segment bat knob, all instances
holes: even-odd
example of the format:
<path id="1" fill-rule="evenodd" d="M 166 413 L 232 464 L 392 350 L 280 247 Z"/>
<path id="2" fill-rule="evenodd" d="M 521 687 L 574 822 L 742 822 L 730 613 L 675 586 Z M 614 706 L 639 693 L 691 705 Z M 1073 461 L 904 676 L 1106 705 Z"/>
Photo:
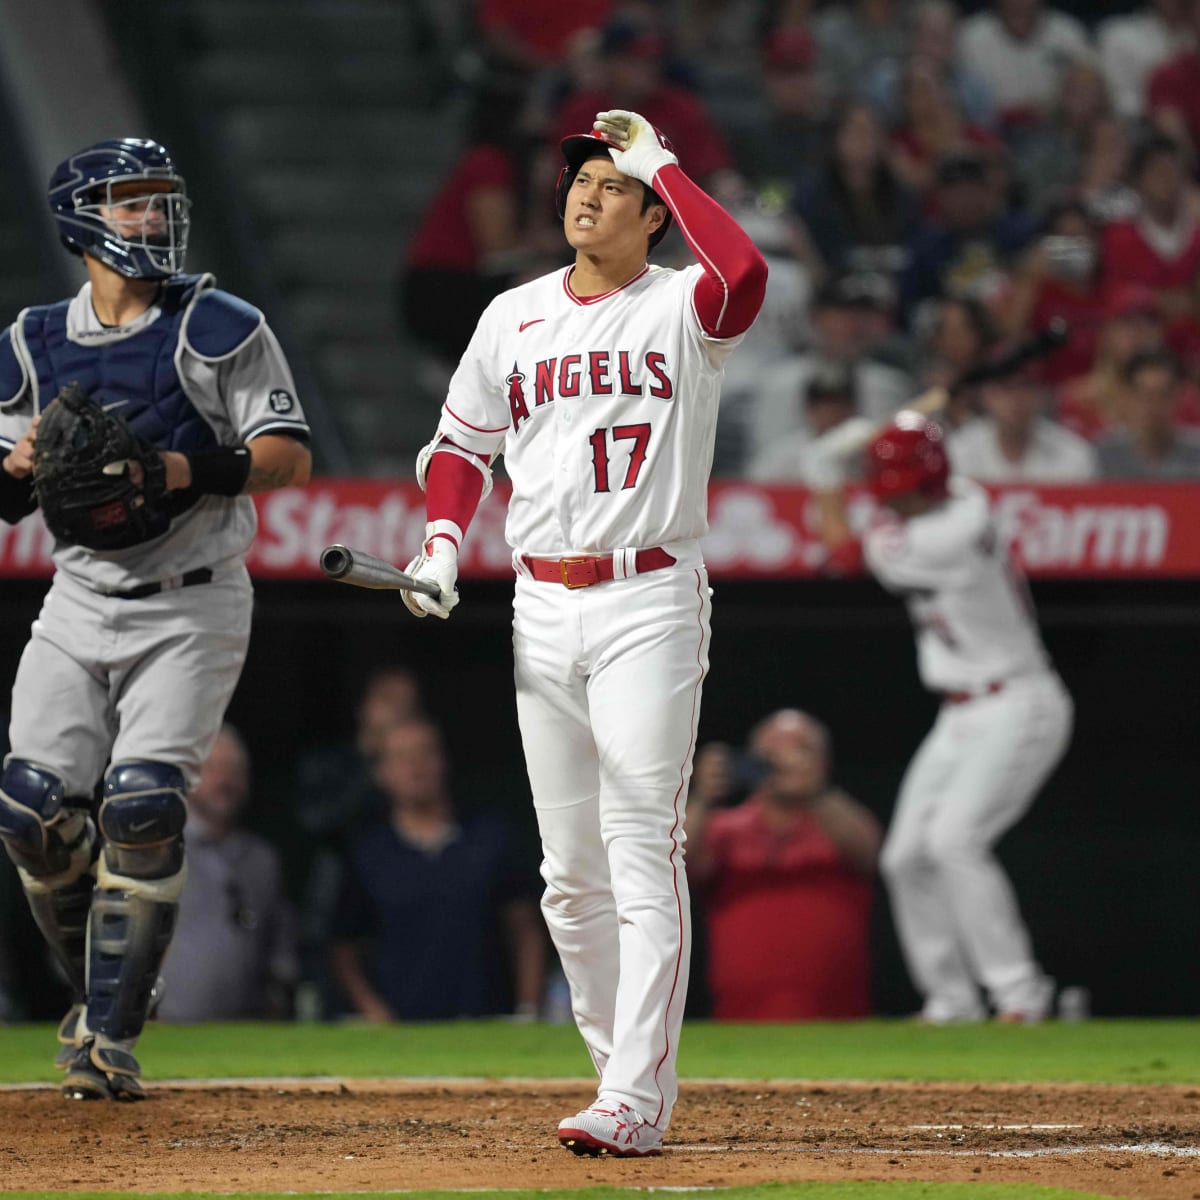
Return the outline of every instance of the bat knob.
<path id="1" fill-rule="evenodd" d="M 326 547 L 321 553 L 319 563 L 322 571 L 330 578 L 337 579 L 348 573 L 353 564 L 353 556 L 346 546 L 339 544 L 335 544 Z"/>

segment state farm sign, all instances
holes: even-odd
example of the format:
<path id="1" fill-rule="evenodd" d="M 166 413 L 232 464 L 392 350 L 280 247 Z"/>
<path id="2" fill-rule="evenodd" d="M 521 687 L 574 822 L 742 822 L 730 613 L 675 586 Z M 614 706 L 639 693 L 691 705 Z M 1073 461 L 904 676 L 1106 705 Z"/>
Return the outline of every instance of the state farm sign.
<path id="1" fill-rule="evenodd" d="M 1200 577 L 1200 484 L 1099 484 L 1050 487 L 1011 486 L 992 488 L 1000 527 L 1030 574 L 1042 577 Z M 317 579 L 319 552 L 328 544 L 342 542 L 403 566 L 420 543 L 425 525 L 424 498 L 413 482 L 322 479 L 305 489 L 287 489 L 258 498 L 260 529 L 249 560 L 255 578 Z M 704 543 L 706 560 L 713 578 L 793 578 L 818 576 L 824 559 L 812 498 L 804 488 L 759 486 L 737 482 L 716 482 L 710 489 L 710 532 Z M 502 536 L 508 490 L 500 484 L 478 513 L 464 547 L 462 574 L 468 578 L 511 578 L 511 553 Z M 15 527 L 0 524 L 0 577 L 49 576 L 52 541 L 36 513 Z M 857 493 L 850 502 L 852 524 L 861 527 L 870 516 L 871 500 Z"/>

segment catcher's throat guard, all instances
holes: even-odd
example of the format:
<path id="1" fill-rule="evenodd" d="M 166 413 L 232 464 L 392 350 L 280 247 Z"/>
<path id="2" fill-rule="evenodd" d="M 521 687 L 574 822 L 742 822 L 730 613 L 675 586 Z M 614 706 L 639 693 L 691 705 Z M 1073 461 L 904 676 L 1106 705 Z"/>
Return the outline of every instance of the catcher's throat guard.
<path id="1" fill-rule="evenodd" d="M 158 451 L 138 437 L 120 417 L 97 406 L 77 383 L 67 384 L 44 411 L 38 427 L 34 455 L 34 490 L 47 526 L 58 541 L 95 550 L 119 550 L 150 540 L 166 531 L 170 519 L 160 505 L 166 492 L 164 463 Z M 135 484 L 132 466 L 136 463 L 141 467 L 141 480 Z"/>

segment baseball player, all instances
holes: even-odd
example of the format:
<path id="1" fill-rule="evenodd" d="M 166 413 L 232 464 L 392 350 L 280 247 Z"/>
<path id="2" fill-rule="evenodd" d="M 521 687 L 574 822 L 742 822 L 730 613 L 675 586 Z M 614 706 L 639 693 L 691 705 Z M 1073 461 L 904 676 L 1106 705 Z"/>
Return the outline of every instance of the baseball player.
<path id="1" fill-rule="evenodd" d="M 621 109 L 598 114 L 593 133 L 565 138 L 557 201 L 575 263 L 499 295 L 485 311 L 451 382 L 435 438 L 418 458 L 418 476 L 427 494 L 427 540 L 408 570 L 439 585 L 440 599 L 403 593 L 413 612 L 447 617 L 457 603 L 457 555 L 465 529 L 490 482 L 488 463 L 503 446 L 513 487 L 506 528 L 516 574 L 513 637 L 518 718 L 543 848 L 544 914 L 570 986 L 574 1016 L 600 1077 L 597 1101 L 559 1126 L 558 1139 L 576 1154 L 657 1155 L 677 1094 L 676 1060 L 690 954 L 689 901 L 683 862 L 683 816 L 709 644 L 709 589 L 700 550 L 723 364 L 759 311 L 765 288 L 766 264 L 739 225 L 684 174 L 668 144 L 642 116 Z M 651 267 L 645 260 L 674 218 L 700 264 L 678 271 Z"/>
<path id="2" fill-rule="evenodd" d="M 981 988 L 999 1020 L 1030 1023 L 1048 1015 L 1055 988 L 1036 963 L 1011 885 L 992 851 L 999 838 L 1020 819 L 1067 748 L 1073 721 L 1073 703 L 1043 648 L 1026 584 L 996 527 L 987 494 L 971 481 L 950 474 L 941 427 L 914 411 L 901 412 L 872 441 L 867 452 L 867 485 L 884 506 L 860 545 L 870 571 L 888 589 L 905 598 L 916 634 L 919 673 L 924 686 L 943 697 L 939 715 L 904 775 L 881 861 L 899 938 L 912 978 L 924 999 L 921 1018 L 935 1024 L 983 1019 L 987 1013 Z M 826 537 L 843 563 L 858 553 L 835 493 L 826 493 Z"/>
<path id="3" fill-rule="evenodd" d="M 49 201 L 63 244 L 84 259 L 88 280 L 71 300 L 24 309 L 0 337 L 0 516 L 14 523 L 38 504 L 55 537 L 53 581 L 18 667 L 13 690 L 9 753 L 0 772 L 0 836 L 18 869 L 33 913 L 76 995 L 59 1031 L 65 1096 L 82 1099 L 138 1099 L 144 1094 L 133 1046 L 142 1029 L 173 927 L 184 876 L 184 793 L 195 784 L 239 677 L 250 633 L 252 594 L 244 559 L 257 525 L 250 493 L 306 482 L 311 468 L 307 429 L 285 358 L 259 310 L 215 287 L 212 275 L 183 275 L 190 201 L 167 149 L 151 140 L 103 140 L 65 159 L 51 175 Z M 67 447 L 105 424 L 146 451 L 139 459 L 108 461 L 92 480 L 64 478 L 72 507 L 47 481 L 64 477 L 44 443 L 53 424 Z M 79 502 L 78 487 L 99 493 L 107 480 L 135 489 L 133 501 Z M 88 418 L 63 431 L 67 401 Z"/>

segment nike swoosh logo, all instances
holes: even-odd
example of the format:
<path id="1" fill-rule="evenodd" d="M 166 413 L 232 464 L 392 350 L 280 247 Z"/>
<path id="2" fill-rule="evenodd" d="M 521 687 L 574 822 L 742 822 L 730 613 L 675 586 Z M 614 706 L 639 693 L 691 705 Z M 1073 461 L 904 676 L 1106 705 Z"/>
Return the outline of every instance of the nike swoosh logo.
<path id="1" fill-rule="evenodd" d="M 524 332 L 529 327 L 545 320 L 545 318 L 539 318 L 522 322 L 519 326 L 519 332 Z"/>

